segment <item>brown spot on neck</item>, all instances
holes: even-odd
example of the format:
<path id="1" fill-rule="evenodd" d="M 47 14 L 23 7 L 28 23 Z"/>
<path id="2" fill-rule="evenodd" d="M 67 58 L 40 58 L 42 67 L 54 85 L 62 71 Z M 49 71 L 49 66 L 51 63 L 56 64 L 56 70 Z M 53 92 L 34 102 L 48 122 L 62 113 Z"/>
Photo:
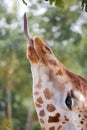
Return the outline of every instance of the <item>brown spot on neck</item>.
<path id="1" fill-rule="evenodd" d="M 40 123 L 44 124 L 45 123 L 43 119 L 40 119 Z"/>
<path id="2" fill-rule="evenodd" d="M 59 122 L 59 120 L 60 114 L 58 113 L 54 116 L 49 116 L 48 122 L 51 123 L 55 122 Z"/>
<path id="3" fill-rule="evenodd" d="M 40 96 L 37 100 L 38 103 L 41 104 L 43 103 L 43 101 L 41 97 Z"/>
<path id="4" fill-rule="evenodd" d="M 38 82 L 35 86 L 35 87 L 40 89 L 42 85 L 42 82 L 40 78 Z"/>
<path id="5" fill-rule="evenodd" d="M 52 94 L 48 88 L 47 87 L 44 91 L 45 98 L 47 99 L 51 99 L 52 95 Z"/>
<path id="6" fill-rule="evenodd" d="M 54 66 L 58 66 L 58 64 L 54 59 L 53 61 L 52 59 L 48 61 L 49 63 L 50 64 Z"/>
<path id="7" fill-rule="evenodd" d="M 79 114 L 78 116 L 80 119 L 81 115 L 81 114 Z"/>
<path id="8" fill-rule="evenodd" d="M 42 130 L 47 130 L 44 128 L 42 128 Z"/>
<path id="9" fill-rule="evenodd" d="M 40 92 L 36 91 L 35 90 L 34 95 L 38 95 L 39 93 Z"/>
<path id="10" fill-rule="evenodd" d="M 56 74 L 57 75 L 61 75 L 62 77 L 63 73 L 61 69 L 57 71 Z"/>
<path id="11" fill-rule="evenodd" d="M 51 81 L 55 80 L 54 71 L 51 69 L 50 69 L 47 74 L 49 77 L 49 81 Z"/>
<path id="12" fill-rule="evenodd" d="M 84 114 L 84 118 L 87 118 L 86 114 L 85 116 Z"/>
<path id="13" fill-rule="evenodd" d="M 39 113 L 39 114 L 41 117 L 45 116 L 45 114 L 44 110 L 41 110 Z"/>
<path id="14" fill-rule="evenodd" d="M 36 107 L 40 107 L 42 106 L 38 103 L 35 103 Z"/>
<path id="15" fill-rule="evenodd" d="M 61 130 L 62 126 L 60 125 L 57 129 L 57 130 Z"/>
<path id="16" fill-rule="evenodd" d="M 80 124 L 83 124 L 85 122 L 81 121 L 80 120 Z"/>
<path id="17" fill-rule="evenodd" d="M 47 110 L 50 112 L 52 112 L 56 110 L 55 106 L 52 104 L 48 104 L 47 106 Z"/>
<path id="18" fill-rule="evenodd" d="M 48 129 L 50 130 L 55 130 L 55 126 L 53 126 Z"/>
<path id="19" fill-rule="evenodd" d="M 65 121 L 69 121 L 69 118 L 68 118 L 65 116 L 64 115 Z"/>

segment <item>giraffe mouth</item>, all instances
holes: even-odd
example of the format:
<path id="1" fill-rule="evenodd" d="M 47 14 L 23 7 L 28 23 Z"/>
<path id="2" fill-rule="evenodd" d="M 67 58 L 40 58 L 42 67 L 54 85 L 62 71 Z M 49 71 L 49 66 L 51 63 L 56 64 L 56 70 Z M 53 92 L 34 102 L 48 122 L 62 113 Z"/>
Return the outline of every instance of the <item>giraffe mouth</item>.
<path id="1" fill-rule="evenodd" d="M 53 53 L 52 52 L 50 48 L 37 36 L 32 39 L 30 39 L 28 40 L 27 51 L 27 57 L 32 63 L 32 61 L 36 63 L 36 61 L 41 62 L 46 64 L 47 62 L 46 58 L 47 60 L 47 56 L 45 55 L 49 54 Z"/>

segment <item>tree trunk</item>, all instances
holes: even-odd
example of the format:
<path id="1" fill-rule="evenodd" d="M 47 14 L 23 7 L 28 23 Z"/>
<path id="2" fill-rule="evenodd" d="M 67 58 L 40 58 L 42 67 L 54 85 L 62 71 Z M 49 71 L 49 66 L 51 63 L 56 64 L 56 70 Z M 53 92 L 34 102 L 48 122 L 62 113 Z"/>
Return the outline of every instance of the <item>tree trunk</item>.
<path id="1" fill-rule="evenodd" d="M 13 130 L 12 119 L 12 111 L 11 100 L 11 96 L 12 82 L 10 81 L 8 81 L 7 88 L 7 117 L 10 123 L 10 129 Z"/>

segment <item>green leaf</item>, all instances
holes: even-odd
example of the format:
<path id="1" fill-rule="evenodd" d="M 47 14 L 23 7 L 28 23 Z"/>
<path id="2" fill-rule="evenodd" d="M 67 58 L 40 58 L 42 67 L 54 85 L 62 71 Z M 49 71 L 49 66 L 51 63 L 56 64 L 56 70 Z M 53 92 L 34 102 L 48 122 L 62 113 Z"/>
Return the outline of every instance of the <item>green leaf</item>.
<path id="1" fill-rule="evenodd" d="M 61 7 L 63 7 L 64 3 L 63 4 L 63 0 L 55 0 L 55 5 Z"/>
<path id="2" fill-rule="evenodd" d="M 54 0 L 50 0 L 50 4 L 53 4 Z"/>

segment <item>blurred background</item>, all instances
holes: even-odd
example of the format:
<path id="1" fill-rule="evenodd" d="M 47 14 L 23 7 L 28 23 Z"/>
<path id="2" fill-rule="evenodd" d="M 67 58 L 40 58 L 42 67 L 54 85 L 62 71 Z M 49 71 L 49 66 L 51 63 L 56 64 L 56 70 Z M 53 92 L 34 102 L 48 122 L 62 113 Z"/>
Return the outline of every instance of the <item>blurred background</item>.
<path id="1" fill-rule="evenodd" d="M 87 13 L 81 10 L 81 4 L 79 0 L 67 1 L 67 3 L 65 9 L 61 9 L 57 7 L 53 6 L 51 6 L 48 2 L 40 0 L 29 0 L 31 1 L 27 0 L 25 1 L 29 4 L 27 6 L 24 4 L 22 0 L 17 0 L 19 1 L 14 0 L 10 1 L 11 0 L 0 0 L 0 130 L 41 130 L 40 126 L 39 126 L 37 117 L 35 109 L 33 102 L 32 91 L 32 79 L 31 74 L 30 65 L 26 58 L 26 46 L 27 44 L 24 36 L 23 27 L 23 15 L 25 11 L 27 12 L 28 22 L 30 34 L 33 36 L 38 35 L 52 48 L 55 54 L 60 61 L 72 71 L 83 76 L 87 77 Z"/>

